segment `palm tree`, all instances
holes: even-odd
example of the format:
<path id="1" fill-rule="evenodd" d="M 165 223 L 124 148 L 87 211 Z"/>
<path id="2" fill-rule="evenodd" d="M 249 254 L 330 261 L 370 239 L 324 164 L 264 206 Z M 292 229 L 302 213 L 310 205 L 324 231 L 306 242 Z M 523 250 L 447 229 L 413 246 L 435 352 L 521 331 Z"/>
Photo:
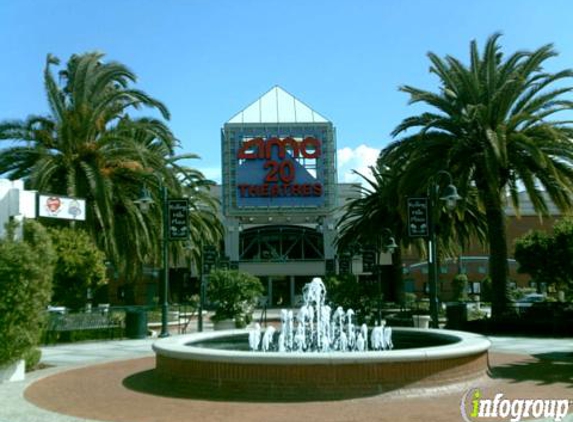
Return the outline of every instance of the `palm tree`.
<path id="1" fill-rule="evenodd" d="M 425 253 L 425 246 L 420 239 L 413 239 L 408 236 L 407 223 L 407 197 L 423 196 L 426 191 L 420 191 L 419 180 L 416 184 L 408 185 L 408 175 L 402 173 L 401 169 L 405 167 L 395 153 L 391 158 L 385 155 L 383 150 L 375 167 L 371 167 L 372 178 L 358 173 L 365 182 L 359 189 L 360 196 L 344 205 L 344 213 L 339 223 L 339 236 L 336 241 L 339 249 L 351 248 L 353 244 L 372 245 L 378 250 L 387 239 L 389 230 L 399 247 L 394 252 L 392 258 L 392 283 L 397 301 L 402 303 L 404 299 L 404 289 L 402 273 L 402 248 L 414 247 L 421 254 Z M 439 219 L 441 245 L 439 249 L 445 256 L 457 256 L 460 252 L 459 247 L 472 239 L 482 240 L 484 236 L 483 220 L 474 200 L 475 193 L 466 192 L 468 200 L 463 210 L 451 217 L 441 212 Z"/>
<path id="2" fill-rule="evenodd" d="M 450 55 L 442 59 L 432 53 L 428 54 L 431 64 L 430 71 L 438 76 L 441 89 L 436 93 L 407 86 L 399 88 L 410 96 L 410 103 L 425 103 L 433 110 L 404 119 L 393 132 L 394 136 L 405 135 L 388 146 L 382 154 L 391 162 L 393 157 L 408 157 L 403 170 L 409 185 L 415 183 L 426 188 L 428 182 L 439 170 L 448 169 L 454 178 L 457 186 L 462 189 L 462 196 L 471 189 L 477 189 L 477 199 L 485 214 L 490 255 L 490 273 L 494 296 L 492 306 L 493 315 L 500 316 L 507 308 L 507 256 L 505 207 L 509 201 L 517 211 L 519 206 L 519 189 L 525 190 L 538 213 L 545 214 L 548 209 L 542 190 L 563 211 L 571 208 L 571 191 L 573 187 L 573 171 L 571 164 L 573 156 L 572 131 L 569 122 L 549 119 L 557 113 L 571 109 L 573 103 L 564 97 L 572 88 L 559 83 L 573 76 L 573 71 L 565 70 L 555 73 L 546 72 L 543 68 L 545 61 L 557 55 L 551 44 L 531 52 L 519 51 L 505 58 L 498 43 L 500 35 L 496 33 L 488 39 L 481 56 L 476 41 L 470 43 L 470 64 L 466 65 Z M 404 134 L 410 129 L 416 130 L 415 134 Z"/>
<path id="3" fill-rule="evenodd" d="M 85 198 L 87 202 L 85 226 L 108 257 L 119 269 L 136 271 L 145 260 L 154 260 L 158 256 L 161 213 L 144 215 L 133 201 L 138 198 L 142 186 L 152 172 L 162 180 L 171 195 L 182 195 L 191 180 L 190 188 L 205 181 L 203 176 L 177 163 L 190 156 L 178 156 L 174 154 L 179 142 L 163 121 L 157 118 L 140 117 L 140 109 L 146 107 L 159 113 L 163 119 L 169 119 L 169 113 L 164 104 L 132 86 L 136 81 L 136 75 L 124 65 L 116 62 L 103 62 L 103 53 L 87 53 L 72 56 L 57 79 L 52 72 L 53 66 L 59 65 L 59 60 L 51 55 L 47 56 L 44 79 L 50 113 L 46 116 L 31 116 L 24 120 L 0 122 L 0 140 L 10 141 L 11 145 L 0 151 L 0 171 L 12 179 L 25 179 L 28 187 L 43 192 Z"/>
<path id="4" fill-rule="evenodd" d="M 399 208 L 395 207 L 397 195 L 397 181 L 399 180 L 395 171 L 379 162 L 377 166 L 370 167 L 371 177 L 356 172 L 362 179 L 364 183 L 359 187 L 359 197 L 351 200 L 343 206 L 344 212 L 338 224 L 338 231 L 337 246 L 340 251 L 351 250 L 359 244 L 363 248 L 372 248 L 377 254 L 382 252 L 391 235 L 399 245 L 408 239 L 403 237 L 404 225 Z M 392 258 L 391 285 L 394 295 L 394 299 L 403 303 L 403 288 L 401 251 L 398 247 L 393 253 Z"/>

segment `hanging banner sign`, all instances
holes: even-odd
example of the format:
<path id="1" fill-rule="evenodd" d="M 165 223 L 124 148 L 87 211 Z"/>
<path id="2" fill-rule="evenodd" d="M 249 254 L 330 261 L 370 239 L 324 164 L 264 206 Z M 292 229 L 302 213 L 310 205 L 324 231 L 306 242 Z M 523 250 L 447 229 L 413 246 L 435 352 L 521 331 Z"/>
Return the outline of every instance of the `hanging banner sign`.
<path id="1" fill-rule="evenodd" d="M 84 199 L 72 198 L 53 195 L 44 195 L 40 194 L 38 197 L 38 215 L 41 217 L 55 218 L 60 219 L 84 221 L 85 219 L 86 205 Z"/>
<path id="2" fill-rule="evenodd" d="M 339 269 L 339 273 L 340 275 L 344 275 L 351 274 L 352 263 L 351 258 L 349 255 L 343 255 L 339 257 L 338 265 Z"/>
<path id="3" fill-rule="evenodd" d="M 373 272 L 376 262 L 375 263 L 376 257 L 376 251 L 373 249 L 364 249 L 362 252 L 362 258 L 363 272 Z"/>
<path id="4" fill-rule="evenodd" d="M 410 237 L 429 237 L 429 213 L 428 211 L 429 207 L 428 198 L 422 197 L 420 198 L 408 198 L 407 202 L 408 208 L 408 232 Z"/>
<path id="5" fill-rule="evenodd" d="M 189 234 L 188 224 L 189 216 L 189 207 L 187 199 L 168 199 L 168 226 L 169 240 L 184 240 L 188 238 Z"/>
<path id="6" fill-rule="evenodd" d="M 211 245 L 204 246 L 202 251 L 203 259 L 203 274 L 209 274 L 216 262 L 218 257 L 218 253 L 217 248 Z"/>

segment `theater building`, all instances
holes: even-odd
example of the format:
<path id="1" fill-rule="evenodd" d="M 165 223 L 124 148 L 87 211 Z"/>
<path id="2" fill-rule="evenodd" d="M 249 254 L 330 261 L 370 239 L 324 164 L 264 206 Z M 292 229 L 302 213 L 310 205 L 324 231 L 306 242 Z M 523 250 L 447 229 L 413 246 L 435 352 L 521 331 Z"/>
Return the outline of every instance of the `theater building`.
<path id="1" fill-rule="evenodd" d="M 303 286 L 313 277 L 338 272 L 338 265 L 335 245 L 336 225 L 341 213 L 339 206 L 359 192 L 352 185 L 338 184 L 336 161 L 336 129 L 329 120 L 280 87 L 275 86 L 224 124 L 221 133 L 222 171 L 222 216 L 225 229 L 225 254 L 229 258 L 231 266 L 258 276 L 266 287 L 269 306 L 295 304 Z M 361 263 L 358 259 L 354 264 L 354 272 L 361 273 Z"/>

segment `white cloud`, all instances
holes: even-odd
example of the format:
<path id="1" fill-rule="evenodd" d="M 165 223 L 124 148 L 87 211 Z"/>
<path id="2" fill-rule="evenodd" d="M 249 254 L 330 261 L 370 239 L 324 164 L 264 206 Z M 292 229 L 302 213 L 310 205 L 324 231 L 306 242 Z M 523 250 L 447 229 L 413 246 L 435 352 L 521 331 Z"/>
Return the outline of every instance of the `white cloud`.
<path id="1" fill-rule="evenodd" d="M 371 174 L 369 167 L 374 166 L 381 150 L 362 144 L 353 149 L 348 147 L 337 150 L 338 166 L 338 180 L 342 183 L 350 183 L 361 182 L 363 179 L 351 170 L 355 170 L 365 176 L 370 176 Z"/>
<path id="2" fill-rule="evenodd" d="M 197 166 L 197 169 L 202 172 L 205 177 L 210 180 L 214 181 L 218 184 L 221 184 L 222 176 L 221 171 L 221 167 L 205 167 Z"/>
<path id="3" fill-rule="evenodd" d="M 354 154 L 354 152 L 350 147 L 347 147 L 340 149 L 337 151 L 338 155 L 338 166 L 342 166 L 349 162 L 352 158 Z"/>

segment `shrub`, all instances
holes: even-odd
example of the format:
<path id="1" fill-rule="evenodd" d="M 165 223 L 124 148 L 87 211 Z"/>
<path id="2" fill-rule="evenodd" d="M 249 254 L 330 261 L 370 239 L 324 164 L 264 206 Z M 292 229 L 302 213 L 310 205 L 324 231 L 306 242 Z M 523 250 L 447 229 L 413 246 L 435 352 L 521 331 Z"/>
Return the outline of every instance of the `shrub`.
<path id="1" fill-rule="evenodd" d="M 417 295 L 414 293 L 410 292 L 406 292 L 404 295 L 404 299 L 405 301 L 406 307 L 412 307 L 413 305 L 417 300 Z"/>
<path id="2" fill-rule="evenodd" d="M 0 240 L 0 365 L 10 364 L 27 355 L 39 342 L 45 321 L 45 311 L 50 299 L 54 257 L 55 257 L 50 238 L 45 229 L 38 223 L 34 221 L 26 221 L 24 225 L 24 240 L 14 240 L 14 225 L 9 226 L 6 238 Z"/>
<path id="3" fill-rule="evenodd" d="M 263 286 L 258 278 L 247 273 L 235 270 L 213 270 L 209 276 L 207 293 L 210 299 L 215 305 L 216 310 L 212 320 L 216 322 L 228 319 L 234 319 L 237 327 L 242 327 L 250 322 L 254 308 L 263 292 Z"/>
<path id="4" fill-rule="evenodd" d="M 105 263 L 105 256 L 96 246 L 85 231 L 67 228 L 53 229 L 50 232 L 57 256 L 53 279 L 54 289 L 52 303 L 76 310 L 83 308 L 88 301 L 88 289 L 93 293 L 106 281 Z"/>
<path id="5" fill-rule="evenodd" d="M 468 278 L 466 274 L 457 274 L 452 281 L 453 299 L 456 301 L 468 301 Z"/>
<path id="6" fill-rule="evenodd" d="M 23 357 L 25 360 L 25 367 L 27 372 L 34 370 L 38 365 L 41 359 L 42 353 L 40 349 L 35 347 L 28 350 Z"/>
<path id="7" fill-rule="evenodd" d="M 379 294 L 378 291 L 378 284 L 360 282 L 357 276 L 350 274 L 344 275 L 333 276 L 325 278 L 325 286 L 327 290 L 327 302 L 333 306 L 340 306 L 345 309 L 353 309 L 356 313 L 356 319 L 357 323 L 362 323 L 366 322 L 372 324 L 377 315 Z M 382 301 L 382 296 L 379 300 Z"/>
<path id="8" fill-rule="evenodd" d="M 481 288 L 480 293 L 481 301 L 484 302 L 491 302 L 492 300 L 492 285 L 491 278 L 489 277 L 485 277 L 481 282 Z"/>

